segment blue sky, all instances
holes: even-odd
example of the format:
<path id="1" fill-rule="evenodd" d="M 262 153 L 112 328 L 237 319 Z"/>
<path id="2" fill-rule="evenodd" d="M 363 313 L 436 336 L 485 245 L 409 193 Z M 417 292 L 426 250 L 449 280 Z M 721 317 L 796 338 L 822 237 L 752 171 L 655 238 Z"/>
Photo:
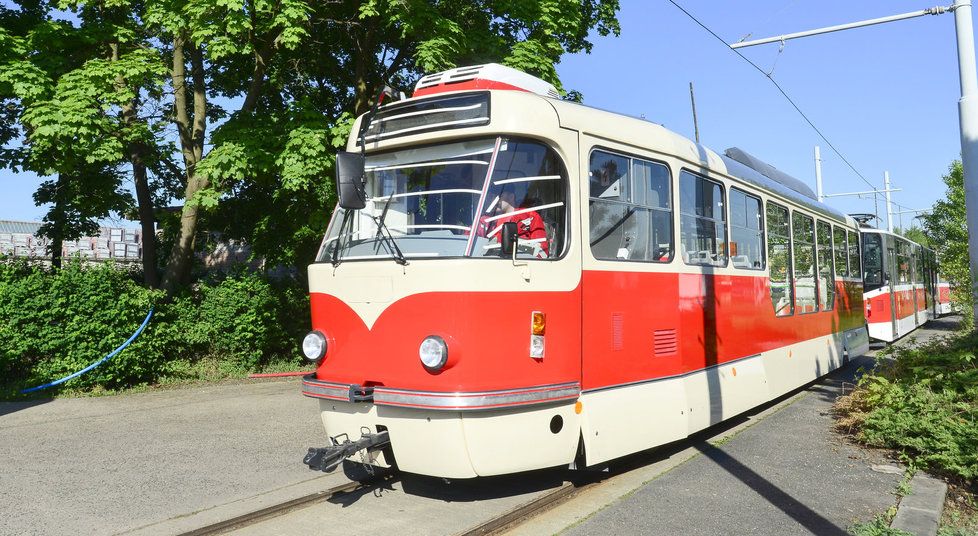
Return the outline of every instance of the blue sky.
<path id="1" fill-rule="evenodd" d="M 773 76 L 822 132 L 869 182 L 882 189 L 883 172 L 888 169 L 894 186 L 904 190 L 893 194 L 894 201 L 909 209 L 927 208 L 945 194 L 940 178 L 960 152 L 957 103 L 960 96 L 953 14 L 925 17 L 787 42 L 782 52 L 776 44 L 740 50 Z M 833 152 L 766 78 L 665 0 L 622 0 L 620 38 L 595 36 L 592 54 L 567 55 L 557 68 L 566 88 L 582 91 L 586 104 L 645 118 L 693 139 L 688 83 L 694 82 L 701 143 L 719 152 L 736 145 L 814 187 L 813 146 L 821 145 L 824 184 L 827 194 L 871 189 Z M 728 42 L 736 42 L 749 33 L 758 38 L 923 9 L 935 4 L 922 1 L 761 0 L 738 2 L 679 0 L 680 4 Z M 39 220 L 45 211 L 34 206 L 31 196 L 41 179 L 0 169 L 0 219 Z M 828 203 L 845 212 L 874 212 L 873 199 L 833 198 Z M 913 215 L 905 214 L 902 223 L 909 227 Z M 882 200 L 879 211 L 885 217 Z"/>
<path id="2" fill-rule="evenodd" d="M 953 14 L 944 14 L 789 41 L 781 52 L 777 43 L 739 50 L 773 76 L 818 128 L 869 182 L 882 189 L 884 171 L 889 170 L 893 185 L 904 190 L 893 194 L 893 200 L 910 209 L 928 208 L 945 194 L 941 177 L 960 152 L 957 102 L 960 97 Z M 567 56 L 557 68 L 565 87 L 580 90 L 589 105 L 647 118 L 692 139 L 694 134 L 689 97 L 689 81 L 694 83 L 701 142 L 717 152 L 736 145 L 814 187 L 813 146 L 821 145 L 825 193 L 851 192 L 871 189 L 827 145 L 766 78 L 666 0 L 623 0 L 619 19 L 623 28 L 619 38 L 595 38 L 592 54 Z M 915 1 L 759 0 L 747 2 L 677 1 L 727 42 L 736 42 L 749 33 L 755 39 L 924 9 L 936 2 Z M 827 200 L 842 212 L 874 212 L 873 200 L 846 197 Z M 910 226 L 913 215 L 904 214 L 903 226 Z M 885 207 L 880 201 L 880 215 L 885 218 Z"/>

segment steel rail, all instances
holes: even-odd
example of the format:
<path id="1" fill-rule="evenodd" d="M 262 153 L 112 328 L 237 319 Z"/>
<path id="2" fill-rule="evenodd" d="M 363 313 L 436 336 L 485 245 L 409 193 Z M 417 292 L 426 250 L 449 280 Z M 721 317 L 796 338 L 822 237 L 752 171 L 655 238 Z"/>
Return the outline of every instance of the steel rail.
<path id="1" fill-rule="evenodd" d="M 374 481 L 363 483 L 352 481 L 324 490 L 310 494 L 244 514 L 186 532 L 180 534 L 179 536 L 207 536 L 226 533 L 231 530 L 253 525 L 265 520 L 285 514 L 289 512 L 312 504 L 316 502 L 327 500 L 335 495 L 352 491 L 363 486 L 367 486 L 377 483 L 386 481 L 386 479 L 379 479 Z"/>
<path id="2" fill-rule="evenodd" d="M 488 520 L 457 534 L 456 536 L 483 536 L 495 534 L 504 529 L 515 526 L 522 522 L 539 514 L 560 503 L 569 499 L 578 492 L 595 485 L 600 482 L 590 482 L 580 485 L 576 485 L 571 482 L 566 482 L 558 488 L 542 495 L 510 511 Z"/>

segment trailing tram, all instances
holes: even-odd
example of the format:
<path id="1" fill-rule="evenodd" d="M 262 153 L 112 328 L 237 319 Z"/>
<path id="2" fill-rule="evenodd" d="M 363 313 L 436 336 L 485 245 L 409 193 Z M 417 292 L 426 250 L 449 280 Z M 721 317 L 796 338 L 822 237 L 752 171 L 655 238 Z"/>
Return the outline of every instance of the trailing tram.
<path id="1" fill-rule="evenodd" d="M 490 63 L 422 77 L 412 97 L 384 105 L 359 118 L 337 163 L 340 201 L 309 274 L 312 330 L 303 341 L 303 352 L 318 368 L 303 379 L 303 394 L 318 399 L 328 445 L 310 449 L 303 461 L 317 471 L 344 467 L 352 475 L 387 468 L 447 478 L 470 478 L 558 466 L 586 467 L 686 437 L 812 381 L 868 350 L 857 222 L 818 201 L 806 185 L 736 148 L 719 154 L 651 122 L 560 100 L 553 86 L 521 72 Z"/>
<path id="2" fill-rule="evenodd" d="M 951 311 L 941 306 L 941 294 L 936 257 L 933 251 L 897 234 L 877 229 L 865 229 L 861 232 L 865 313 L 870 337 L 881 341 L 892 342 L 904 336 L 930 320 Z M 949 300 L 949 291 L 943 298 Z"/>

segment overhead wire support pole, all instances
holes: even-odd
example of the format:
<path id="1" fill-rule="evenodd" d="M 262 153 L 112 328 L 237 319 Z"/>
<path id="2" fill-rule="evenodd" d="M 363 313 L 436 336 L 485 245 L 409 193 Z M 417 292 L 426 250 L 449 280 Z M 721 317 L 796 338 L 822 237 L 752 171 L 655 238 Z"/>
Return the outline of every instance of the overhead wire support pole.
<path id="1" fill-rule="evenodd" d="M 978 75 L 976 67 L 972 13 L 972 5 L 970 0 L 955 0 L 953 7 L 955 16 L 961 95 L 959 102 L 959 112 L 962 164 L 964 179 L 966 214 L 966 223 L 968 230 L 968 247 L 970 266 L 972 297 L 973 312 L 978 313 L 978 293 L 974 292 L 975 278 L 978 274 Z"/>
<path id="2" fill-rule="evenodd" d="M 786 41 L 792 39 L 800 38 L 873 25 L 908 19 L 928 15 L 939 15 L 951 11 L 952 7 L 940 6 L 903 14 L 890 16 L 850 23 L 827 27 L 756 40 L 739 42 L 729 45 L 733 49 L 742 48 L 752 46 Z"/>
<path id="3" fill-rule="evenodd" d="M 885 195 L 887 214 L 887 227 L 889 232 L 893 232 L 893 210 L 891 197 L 890 180 L 889 171 L 884 171 L 884 181 Z"/>
<path id="4" fill-rule="evenodd" d="M 818 200 L 819 202 L 823 202 L 825 198 L 823 194 L 822 169 L 821 164 L 820 148 L 817 144 L 814 148 L 814 155 L 816 179 L 816 189 Z"/>

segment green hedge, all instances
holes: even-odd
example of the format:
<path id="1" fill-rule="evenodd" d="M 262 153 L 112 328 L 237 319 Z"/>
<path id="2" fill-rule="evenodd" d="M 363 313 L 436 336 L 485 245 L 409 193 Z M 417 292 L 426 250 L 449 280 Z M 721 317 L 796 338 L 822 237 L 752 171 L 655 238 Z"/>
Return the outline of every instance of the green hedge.
<path id="1" fill-rule="evenodd" d="M 913 347 L 889 347 L 893 360 L 861 378 L 857 388 L 851 395 L 841 398 L 836 405 L 842 416 L 840 422 L 842 428 L 855 433 L 857 438 L 869 445 L 895 449 L 910 463 L 970 480 L 978 476 L 978 335 L 970 332 Z"/>
<path id="2" fill-rule="evenodd" d="M 294 280 L 276 281 L 257 273 L 241 272 L 200 282 L 168 302 L 162 292 L 145 289 L 136 282 L 136 274 L 113 264 L 84 265 L 72 261 L 59 270 L 19 261 L 0 261 L 0 347 L 0 385 L 7 396 L 18 389 L 49 382 L 81 369 L 112 351 L 136 330 L 152 306 L 156 314 L 140 337 L 123 351 L 99 367 L 65 384 L 71 390 L 114 389 L 201 376 L 205 364 L 217 368 L 221 377 L 257 371 L 276 361 L 301 362 L 296 344 L 309 325 L 307 292 Z"/>

